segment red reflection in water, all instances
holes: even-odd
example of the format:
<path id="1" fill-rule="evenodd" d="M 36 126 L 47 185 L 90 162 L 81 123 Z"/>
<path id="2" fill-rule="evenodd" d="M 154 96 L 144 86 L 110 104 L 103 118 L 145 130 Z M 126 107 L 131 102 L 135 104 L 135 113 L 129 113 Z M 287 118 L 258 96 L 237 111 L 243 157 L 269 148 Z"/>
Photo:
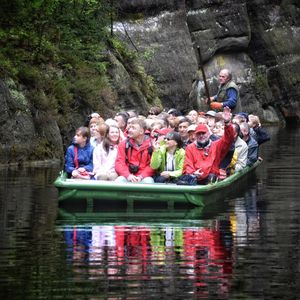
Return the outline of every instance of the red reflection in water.
<path id="1" fill-rule="evenodd" d="M 232 267 L 231 252 L 224 248 L 221 238 L 221 232 L 217 229 L 201 228 L 197 229 L 184 229 L 184 248 L 183 255 L 185 263 L 187 266 L 187 273 L 191 279 L 193 279 L 197 290 L 202 292 L 207 291 L 207 287 L 212 280 L 219 288 L 221 293 L 223 294 L 228 292 L 228 283 L 229 279 L 228 275 L 232 274 Z"/>
<path id="2" fill-rule="evenodd" d="M 68 259 L 76 266 L 86 265 L 85 271 L 89 274 L 89 279 L 94 279 L 100 276 L 109 276 L 109 280 L 135 280 L 139 281 L 169 278 L 177 277 L 182 280 L 189 280 L 194 289 L 192 293 L 206 295 L 213 286 L 215 294 L 222 295 L 228 293 L 229 280 L 232 269 L 231 248 L 225 248 L 222 237 L 223 231 L 221 231 L 218 222 L 211 227 L 183 228 L 135 226 L 95 226 L 80 228 L 66 228 L 65 234 L 69 253 Z"/>

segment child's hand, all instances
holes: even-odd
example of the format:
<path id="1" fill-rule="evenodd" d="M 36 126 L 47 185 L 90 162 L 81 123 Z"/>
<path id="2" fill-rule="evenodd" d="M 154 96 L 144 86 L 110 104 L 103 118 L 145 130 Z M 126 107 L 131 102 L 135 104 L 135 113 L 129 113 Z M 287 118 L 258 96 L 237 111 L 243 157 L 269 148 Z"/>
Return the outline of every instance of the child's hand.
<path id="1" fill-rule="evenodd" d="M 157 140 L 155 141 L 153 141 L 152 144 L 153 150 L 158 150 L 160 145 L 159 141 Z"/>

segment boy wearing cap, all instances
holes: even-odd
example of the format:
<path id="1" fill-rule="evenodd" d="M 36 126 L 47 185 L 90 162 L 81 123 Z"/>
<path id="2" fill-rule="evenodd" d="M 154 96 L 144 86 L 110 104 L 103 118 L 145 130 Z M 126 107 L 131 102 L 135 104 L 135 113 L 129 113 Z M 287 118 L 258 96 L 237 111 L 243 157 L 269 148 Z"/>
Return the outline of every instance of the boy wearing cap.
<path id="1" fill-rule="evenodd" d="M 190 140 L 189 144 L 195 141 L 195 131 L 197 127 L 197 125 L 195 124 L 190 125 L 187 129 L 188 134 L 189 138 L 189 142 Z"/>
<path id="2" fill-rule="evenodd" d="M 191 144 L 187 146 L 186 151 L 184 164 L 183 175 L 178 182 L 178 184 L 190 185 L 193 184 L 206 184 L 215 181 L 219 175 L 219 168 L 221 160 L 224 158 L 234 140 L 234 130 L 230 123 L 231 117 L 230 108 L 225 107 L 222 115 L 225 125 L 223 137 L 215 141 L 210 141 L 210 133 L 207 125 L 203 124 L 198 125 L 195 132 L 196 136 L 196 140 Z"/>

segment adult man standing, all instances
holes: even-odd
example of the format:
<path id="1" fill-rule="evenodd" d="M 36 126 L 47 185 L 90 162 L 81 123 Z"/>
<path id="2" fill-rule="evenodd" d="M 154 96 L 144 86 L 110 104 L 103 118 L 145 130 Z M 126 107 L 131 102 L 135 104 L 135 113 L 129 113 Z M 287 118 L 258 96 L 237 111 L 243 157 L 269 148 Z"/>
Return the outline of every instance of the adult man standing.
<path id="1" fill-rule="evenodd" d="M 152 177 L 150 177 L 154 175 L 154 170 L 150 166 L 151 157 L 152 153 L 152 147 L 151 140 L 149 136 L 145 135 L 146 127 L 146 123 L 142 120 L 138 118 L 134 118 L 131 122 L 128 128 L 128 138 L 119 144 L 117 158 L 116 157 L 115 169 L 119 176 L 116 180 L 116 182 L 132 182 L 153 183 L 154 181 Z"/>
<path id="2" fill-rule="evenodd" d="M 230 123 L 231 117 L 230 109 L 226 106 L 222 115 L 225 124 L 224 135 L 219 139 L 215 141 L 210 141 L 210 133 L 207 125 L 203 124 L 198 125 L 195 132 L 196 136 L 196 140 L 191 144 L 187 146 L 185 160 L 184 162 L 183 175 L 177 184 L 206 184 L 215 181 L 219 175 L 219 169 L 220 163 L 227 153 L 234 140 L 234 129 Z"/>
<path id="3" fill-rule="evenodd" d="M 214 96 L 210 97 L 210 108 L 214 110 L 221 110 L 225 107 L 229 107 L 233 112 L 237 112 L 241 111 L 241 107 L 239 97 L 239 91 L 238 87 L 232 80 L 232 76 L 231 72 L 227 69 L 222 69 L 218 75 L 219 85 L 220 83 L 219 88 L 217 94 Z"/>

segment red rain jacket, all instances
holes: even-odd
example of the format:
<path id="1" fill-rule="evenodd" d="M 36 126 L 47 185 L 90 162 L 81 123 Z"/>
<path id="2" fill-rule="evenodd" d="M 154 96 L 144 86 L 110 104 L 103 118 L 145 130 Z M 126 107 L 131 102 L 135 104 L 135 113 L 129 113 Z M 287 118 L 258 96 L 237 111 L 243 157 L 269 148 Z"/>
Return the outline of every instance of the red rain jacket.
<path id="1" fill-rule="evenodd" d="M 196 170 L 201 169 L 203 175 L 198 179 L 203 181 L 211 172 L 217 176 L 219 175 L 219 166 L 221 161 L 225 156 L 234 140 L 234 131 L 233 126 L 229 125 L 225 127 L 224 134 L 222 138 L 218 140 L 211 142 L 210 145 L 204 148 L 198 148 L 195 142 L 187 146 L 185 150 L 185 158 L 183 170 L 183 174 L 193 174 Z"/>
<path id="2" fill-rule="evenodd" d="M 154 170 L 150 166 L 152 151 L 151 139 L 147 137 L 144 141 L 138 148 L 133 139 L 127 139 L 121 142 L 118 147 L 118 152 L 115 165 L 115 169 L 118 175 L 127 177 L 131 174 L 129 168 L 129 163 L 139 166 L 139 171 L 133 175 L 145 177 L 150 177 L 154 175 Z M 126 159 L 126 147 L 127 149 L 127 154 L 128 162 Z"/>

